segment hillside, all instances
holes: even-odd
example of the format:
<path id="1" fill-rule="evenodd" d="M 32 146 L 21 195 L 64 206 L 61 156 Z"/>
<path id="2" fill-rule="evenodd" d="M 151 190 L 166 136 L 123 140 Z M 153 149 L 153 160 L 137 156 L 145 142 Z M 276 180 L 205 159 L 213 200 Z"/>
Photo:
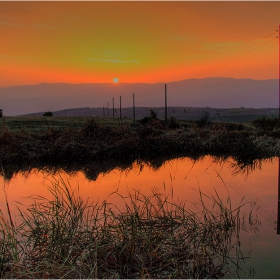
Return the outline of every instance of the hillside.
<path id="1" fill-rule="evenodd" d="M 47 111 L 55 111 L 64 110 L 68 108 L 82 108 L 84 107 L 97 108 L 107 107 L 108 102 L 111 109 L 112 103 L 114 97 L 115 108 L 119 106 L 121 95 L 122 99 L 122 107 L 132 107 L 132 94 L 135 93 L 135 103 L 137 107 L 160 107 L 164 106 L 164 83 L 150 84 L 127 84 L 123 83 L 115 84 L 52 84 L 44 83 L 36 85 L 29 85 L 14 87 L 0 88 L 0 97 L 1 103 L 0 108 L 3 109 L 3 114 L 7 116 L 12 116 Z M 168 106 L 177 107 L 201 107 L 224 108 L 274 108 L 278 106 L 278 79 L 266 80 L 238 79 L 228 78 L 206 78 L 202 79 L 194 79 L 168 83 L 167 86 Z"/>
<path id="2" fill-rule="evenodd" d="M 221 109 L 206 107 L 168 107 L 168 118 L 174 117 L 178 120 L 197 120 L 206 112 L 208 112 L 210 116 L 212 121 L 233 122 L 241 123 L 244 122 L 249 122 L 263 115 L 271 117 L 272 116 L 278 117 L 278 109 L 274 108 L 241 108 Z M 53 112 L 53 115 L 57 117 L 77 117 L 82 116 L 87 117 L 98 116 L 113 117 L 113 110 L 109 108 L 91 108 L 88 107 L 84 108 L 79 108 L 62 110 Z M 150 111 L 151 109 L 157 113 L 157 115 L 160 119 L 164 119 L 165 115 L 165 107 L 135 107 L 135 114 L 136 120 L 139 120 L 146 116 L 150 116 Z M 133 107 L 126 107 L 122 109 L 122 118 L 128 118 L 133 119 Z M 119 108 L 116 108 L 114 112 L 114 117 L 119 119 L 120 115 Z M 35 113 L 23 115 L 24 116 L 42 116 L 44 112 L 38 112 L 40 113 Z"/>

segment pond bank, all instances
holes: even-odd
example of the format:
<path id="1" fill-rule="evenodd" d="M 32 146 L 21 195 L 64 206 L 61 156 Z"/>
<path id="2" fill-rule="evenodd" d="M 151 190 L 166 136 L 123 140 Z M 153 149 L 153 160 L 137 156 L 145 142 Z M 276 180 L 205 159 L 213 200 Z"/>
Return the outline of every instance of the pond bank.
<path id="1" fill-rule="evenodd" d="M 2 165 L 13 164 L 25 164 L 37 162 L 50 162 L 57 163 L 90 161 L 94 160 L 99 161 L 109 161 L 114 160 L 119 161 L 146 160 L 144 161 L 152 160 L 157 157 L 191 156 L 195 157 L 205 154 L 209 154 L 215 156 L 231 156 L 238 162 L 249 162 L 255 159 L 266 158 L 280 156 L 280 139 L 264 133 L 259 133 L 251 129 L 240 127 L 228 127 L 224 125 L 215 124 L 201 128 L 195 125 L 190 127 L 171 129 L 156 121 L 140 126 L 136 129 L 132 129 L 128 126 L 107 126 L 97 123 L 93 119 L 87 121 L 80 130 L 70 127 L 63 129 L 51 129 L 36 133 L 24 130 L 17 132 L 12 132 L 4 126 L 0 129 L 0 161 Z"/>

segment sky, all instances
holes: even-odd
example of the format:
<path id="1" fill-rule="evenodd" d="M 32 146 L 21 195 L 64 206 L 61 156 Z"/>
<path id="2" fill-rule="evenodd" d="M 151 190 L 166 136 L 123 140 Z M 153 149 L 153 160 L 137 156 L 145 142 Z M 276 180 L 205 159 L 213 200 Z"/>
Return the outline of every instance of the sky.
<path id="1" fill-rule="evenodd" d="M 176 81 L 193 78 L 216 77 L 225 77 L 263 79 L 275 79 L 279 76 L 278 55 L 278 29 L 280 22 L 280 1 L 242 2 L 163 1 L 151 2 L 118 1 L 112 2 L 104 1 L 72 2 L 0 1 L 0 87 L 41 83 L 45 82 L 52 83 L 151 83 Z"/>

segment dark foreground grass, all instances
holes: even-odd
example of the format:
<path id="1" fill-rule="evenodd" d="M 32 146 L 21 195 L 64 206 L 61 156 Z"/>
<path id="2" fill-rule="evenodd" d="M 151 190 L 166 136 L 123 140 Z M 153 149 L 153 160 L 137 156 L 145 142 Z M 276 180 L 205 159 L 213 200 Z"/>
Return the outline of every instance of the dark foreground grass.
<path id="1" fill-rule="evenodd" d="M 206 197 L 201 193 L 201 200 L 194 211 L 188 210 L 186 203 L 174 203 L 169 196 L 153 191 L 149 197 L 136 192 L 123 198 L 123 205 L 113 205 L 107 202 L 96 204 L 83 201 L 80 196 L 72 191 L 70 186 L 61 181 L 56 181 L 48 188 L 54 197 L 50 201 L 40 197 L 24 210 L 20 210 L 20 215 L 18 219 L 22 221 L 18 226 L 12 221 L 10 212 L 6 217 L 1 211 L 0 222 L 0 272 L 1 278 L 121 278 L 219 278 L 226 277 L 232 267 L 238 271 L 240 262 L 244 260 L 240 247 L 239 235 L 241 230 L 245 228 L 256 229 L 257 224 L 254 218 L 254 210 L 253 203 L 249 215 L 242 214 L 243 204 L 233 210 L 230 206 L 230 200 L 226 206 L 219 197 Z M 211 199 L 213 207 L 207 208 L 204 203 L 206 199 Z"/>
<path id="2" fill-rule="evenodd" d="M 37 162 L 57 164 L 71 162 L 106 161 L 117 161 L 121 162 L 138 160 L 149 161 L 159 157 L 190 156 L 196 156 L 208 154 L 215 156 L 231 156 L 238 162 L 249 162 L 256 159 L 280 156 L 280 140 L 275 132 L 272 136 L 268 133 L 254 129 L 239 127 L 229 127 L 219 124 L 211 124 L 211 126 L 199 127 L 195 124 L 185 128 L 170 129 L 156 120 L 132 130 L 129 125 L 119 125 L 111 126 L 103 125 L 92 119 L 85 122 L 82 127 L 78 129 L 71 126 L 64 129 L 56 129 L 52 128 L 39 132 L 32 132 L 25 130 L 13 132 L 3 125 L 0 131 L 0 162 L 5 166 L 16 164 L 27 164 Z"/>

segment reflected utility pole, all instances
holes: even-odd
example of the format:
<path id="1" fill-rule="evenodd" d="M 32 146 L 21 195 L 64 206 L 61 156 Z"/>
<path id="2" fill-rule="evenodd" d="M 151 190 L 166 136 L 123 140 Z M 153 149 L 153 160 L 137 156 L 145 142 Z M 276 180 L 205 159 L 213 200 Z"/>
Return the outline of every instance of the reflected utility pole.
<path id="1" fill-rule="evenodd" d="M 135 126 L 135 96 L 133 92 L 133 120 Z"/>
<path id="2" fill-rule="evenodd" d="M 167 126 L 167 86 L 165 83 L 165 120 Z"/>

